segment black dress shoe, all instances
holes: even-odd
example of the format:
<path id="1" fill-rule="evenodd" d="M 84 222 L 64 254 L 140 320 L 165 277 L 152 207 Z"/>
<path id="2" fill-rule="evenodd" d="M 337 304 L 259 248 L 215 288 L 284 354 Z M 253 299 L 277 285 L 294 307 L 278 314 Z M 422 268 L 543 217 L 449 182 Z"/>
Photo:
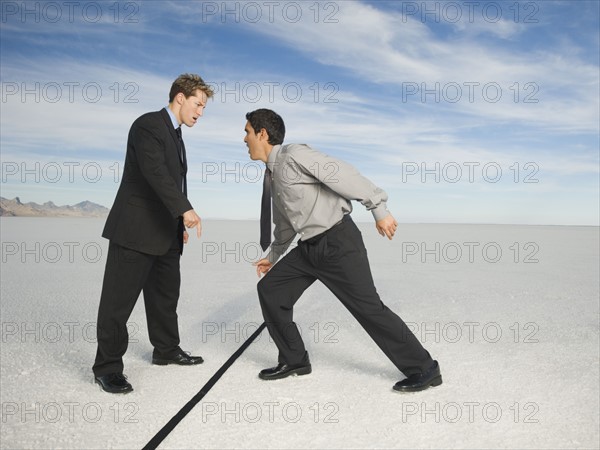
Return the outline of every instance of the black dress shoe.
<path id="1" fill-rule="evenodd" d="M 130 383 L 126 381 L 126 376 L 121 373 L 111 373 L 109 374 L 95 377 L 95 382 L 99 384 L 104 391 L 111 393 L 127 393 L 133 391 L 133 387 Z"/>
<path id="2" fill-rule="evenodd" d="M 259 374 L 259 378 L 266 380 L 272 380 L 284 378 L 291 375 L 305 375 L 311 373 L 311 365 L 310 363 L 291 365 L 280 363 L 275 367 L 262 370 Z"/>
<path id="3" fill-rule="evenodd" d="M 394 390 L 402 392 L 412 392 L 424 390 L 431 386 L 434 387 L 442 384 L 442 379 L 438 362 L 434 360 L 434 364 L 426 372 L 409 375 L 406 379 L 400 381 L 393 386 Z"/>
<path id="4" fill-rule="evenodd" d="M 172 357 L 153 357 L 152 364 L 159 365 L 166 365 L 173 364 L 189 366 L 190 365 L 195 365 L 203 363 L 203 358 L 199 356 L 192 356 L 188 353 L 180 350 L 179 353 Z"/>

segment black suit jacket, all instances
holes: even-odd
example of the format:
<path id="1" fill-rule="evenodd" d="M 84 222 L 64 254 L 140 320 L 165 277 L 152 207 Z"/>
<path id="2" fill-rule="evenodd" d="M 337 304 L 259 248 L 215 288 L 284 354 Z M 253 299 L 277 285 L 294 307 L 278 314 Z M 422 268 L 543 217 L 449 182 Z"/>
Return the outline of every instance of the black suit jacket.
<path id="1" fill-rule="evenodd" d="M 159 111 L 144 114 L 133 123 L 129 132 L 126 156 L 122 179 L 113 205 L 111 209 L 102 236 L 119 245 L 152 255 L 164 255 L 169 249 L 178 235 L 182 251 L 183 222 L 181 217 L 184 212 L 193 209 L 186 196 L 186 180 L 187 164 L 185 151 L 180 159 L 178 138 L 166 108 Z"/>

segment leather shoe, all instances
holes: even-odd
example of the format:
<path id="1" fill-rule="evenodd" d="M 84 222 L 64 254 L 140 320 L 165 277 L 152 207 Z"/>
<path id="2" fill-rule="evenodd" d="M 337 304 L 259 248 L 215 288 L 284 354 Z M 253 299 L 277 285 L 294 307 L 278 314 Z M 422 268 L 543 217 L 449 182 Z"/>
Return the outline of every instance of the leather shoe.
<path id="1" fill-rule="evenodd" d="M 412 392 L 424 390 L 431 386 L 434 387 L 442 384 L 442 378 L 438 362 L 434 360 L 434 363 L 427 371 L 410 375 L 405 379 L 396 383 L 393 387 L 394 390 L 402 392 Z"/>
<path id="2" fill-rule="evenodd" d="M 195 365 L 203 363 L 203 358 L 199 356 L 192 356 L 188 353 L 181 350 L 177 354 L 171 357 L 157 357 L 153 356 L 152 364 L 159 365 L 166 365 L 173 364 L 189 366 L 190 365 Z"/>
<path id="3" fill-rule="evenodd" d="M 126 381 L 126 376 L 121 373 L 111 373 L 104 375 L 95 377 L 95 382 L 100 385 L 103 390 L 110 393 L 127 393 L 133 391 L 133 387 L 130 383 Z"/>
<path id="4" fill-rule="evenodd" d="M 310 363 L 302 364 L 289 365 L 284 363 L 280 363 L 275 367 L 262 370 L 259 374 L 259 378 L 266 380 L 270 380 L 281 379 L 291 375 L 303 375 L 310 374 L 312 370 Z"/>

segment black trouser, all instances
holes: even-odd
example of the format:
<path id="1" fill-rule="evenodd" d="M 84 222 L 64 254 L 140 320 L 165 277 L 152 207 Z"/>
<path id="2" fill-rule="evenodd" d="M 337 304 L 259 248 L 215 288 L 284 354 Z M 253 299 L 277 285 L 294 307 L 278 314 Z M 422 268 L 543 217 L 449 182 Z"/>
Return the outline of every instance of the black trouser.
<path id="1" fill-rule="evenodd" d="M 326 232 L 306 241 L 299 241 L 297 246 L 278 262 L 258 284 L 258 292 L 263 315 L 270 333 L 279 350 L 279 363 L 304 364 L 308 359 L 304 344 L 293 318 L 293 306 L 305 290 L 316 280 L 320 280 L 344 305 L 397 368 L 407 376 L 427 370 L 433 363 L 431 357 L 400 317 L 383 304 L 375 289 L 364 244 L 360 231 L 347 215 L 343 221 Z"/>
<path id="2" fill-rule="evenodd" d="M 93 371 L 96 376 L 123 371 L 123 356 L 127 350 L 129 337 L 127 327 L 127 323 L 139 295 L 143 291 L 149 337 L 154 349 L 153 356 L 166 357 L 174 356 L 179 349 L 179 335 L 176 309 L 179 297 L 180 283 L 180 248 L 176 238 L 171 248 L 165 255 L 157 256 L 143 253 L 117 245 L 111 242 L 109 246 L 97 322 L 97 332 L 98 348 Z"/>

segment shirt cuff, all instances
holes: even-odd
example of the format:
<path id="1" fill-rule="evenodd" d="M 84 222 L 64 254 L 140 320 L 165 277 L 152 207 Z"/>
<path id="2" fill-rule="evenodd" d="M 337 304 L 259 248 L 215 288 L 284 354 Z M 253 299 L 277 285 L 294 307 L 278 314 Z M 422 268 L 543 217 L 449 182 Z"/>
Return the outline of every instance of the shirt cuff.
<path id="1" fill-rule="evenodd" d="M 281 256 L 281 255 L 276 253 L 275 251 L 271 249 L 265 258 L 266 259 L 273 264 L 274 264 L 278 261 Z"/>
<path id="2" fill-rule="evenodd" d="M 387 207 L 386 203 L 381 203 L 380 205 L 373 209 L 371 211 L 376 222 L 387 217 L 390 213 Z"/>

